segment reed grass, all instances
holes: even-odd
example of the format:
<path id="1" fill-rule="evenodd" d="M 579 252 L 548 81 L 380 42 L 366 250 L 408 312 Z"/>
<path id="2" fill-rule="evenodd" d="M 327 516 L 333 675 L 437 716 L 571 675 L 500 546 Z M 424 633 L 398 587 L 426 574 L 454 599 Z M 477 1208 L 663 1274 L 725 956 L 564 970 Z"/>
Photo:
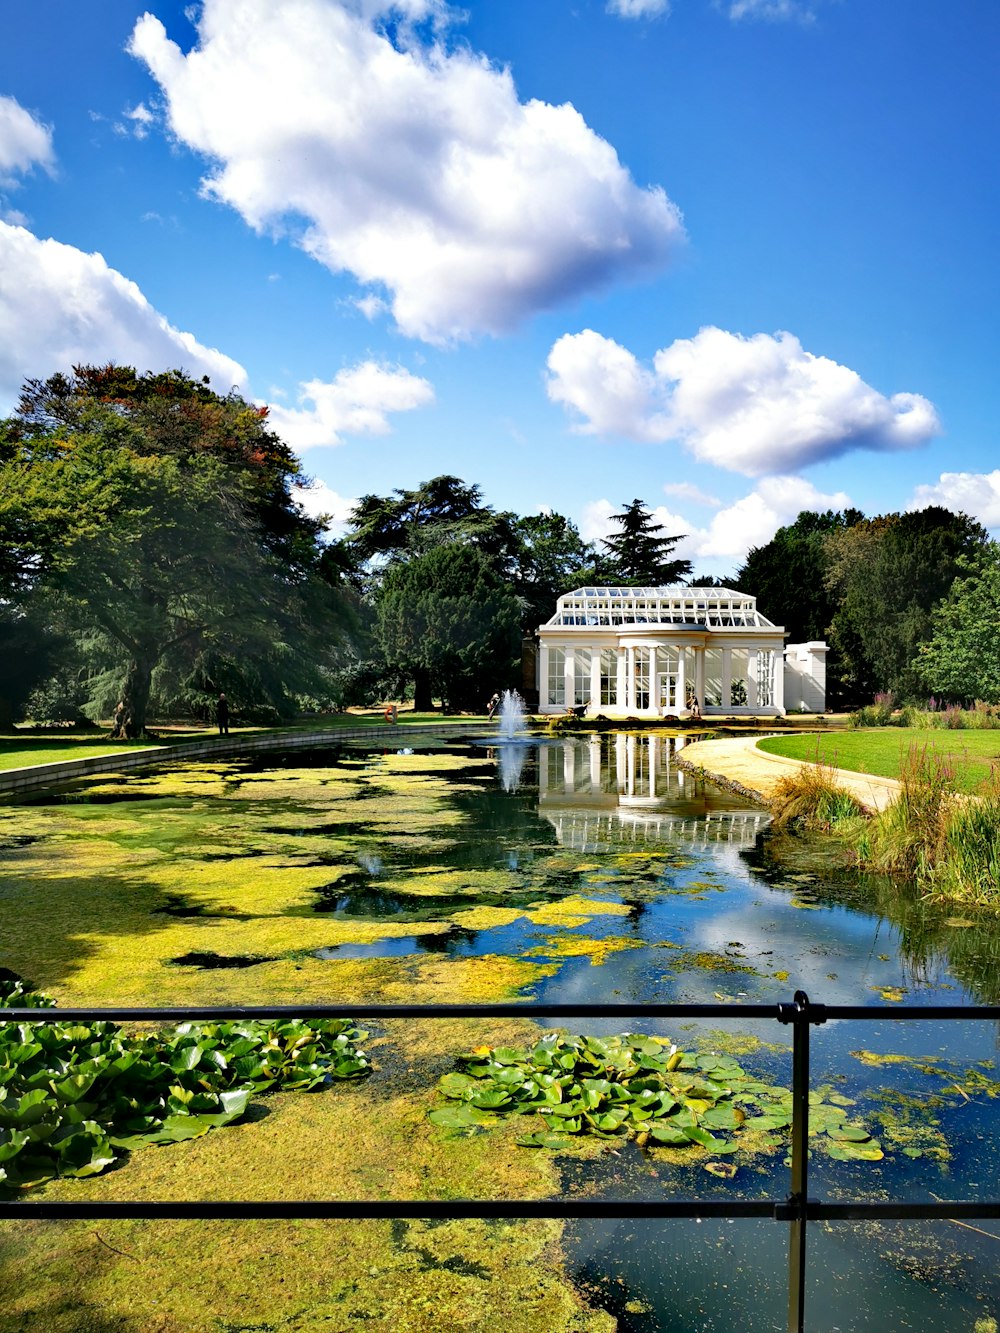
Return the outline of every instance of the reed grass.
<path id="1" fill-rule="evenodd" d="M 778 828 L 800 827 L 829 831 L 847 821 L 860 819 L 865 815 L 864 806 L 850 793 L 835 783 L 832 768 L 820 762 L 803 765 L 796 773 L 782 776 L 776 784 L 769 801 L 773 824 Z"/>
<path id="2" fill-rule="evenodd" d="M 867 870 L 912 878 L 924 894 L 1000 906 L 1000 780 L 995 770 L 979 793 L 969 796 L 955 792 L 955 770 L 941 754 L 926 746 L 910 746 L 901 771 L 902 792 L 894 803 L 859 826 L 851 840 L 859 864 Z"/>

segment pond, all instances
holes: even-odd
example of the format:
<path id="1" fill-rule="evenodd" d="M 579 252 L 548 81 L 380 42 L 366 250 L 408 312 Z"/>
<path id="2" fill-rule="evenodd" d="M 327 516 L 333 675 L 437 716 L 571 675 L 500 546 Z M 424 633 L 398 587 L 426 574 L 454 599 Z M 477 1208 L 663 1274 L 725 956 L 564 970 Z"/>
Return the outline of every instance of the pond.
<path id="1" fill-rule="evenodd" d="M 996 1197 L 998 1081 L 994 1025 L 893 1022 L 895 1004 L 996 1003 L 1000 994 L 1000 931 L 994 921 L 921 903 L 907 885 L 867 881 L 834 863 L 828 846 L 773 836 L 761 810 L 691 778 L 676 763 L 680 739 L 618 733 L 488 747 L 466 742 L 377 750 L 301 751 L 278 758 L 167 766 L 151 774 L 83 780 L 0 811 L 0 963 L 66 1003 L 106 1004 L 487 1001 L 511 997 L 573 1003 L 711 1002 L 732 1009 L 724 1023 L 641 1023 L 689 1049 L 727 1051 L 766 1082 L 790 1084 L 787 1032 L 776 1024 L 740 1020 L 741 1005 L 782 1000 L 803 988 L 814 1001 L 871 1005 L 871 1022 L 827 1024 L 813 1035 L 813 1081 L 848 1097 L 885 1152 L 881 1161 L 841 1161 L 815 1151 L 810 1191 L 824 1198 Z M 662 1224 L 598 1223 L 569 1226 L 562 1239 L 563 1263 L 591 1306 L 611 1312 L 623 1333 L 663 1330 L 781 1329 L 784 1325 L 786 1229 L 772 1223 L 706 1221 Z M 810 1231 L 810 1329 L 973 1329 L 977 1319 L 1000 1315 L 996 1227 L 900 1224 L 816 1226 Z M 483 1193 L 491 1172 L 534 1195 L 559 1188 L 607 1197 L 782 1197 L 789 1187 L 782 1153 L 738 1154 L 734 1179 L 718 1180 L 697 1157 L 641 1151 L 632 1143 L 555 1155 L 490 1144 L 492 1131 L 471 1139 L 425 1138 L 452 1174 L 455 1195 Z M 423 1118 L 453 1052 L 438 1027 L 438 1037 L 390 1034 L 381 1067 L 402 1081 Z M 91 1198 L 151 1171 L 142 1159 L 168 1159 L 179 1147 L 136 1155 L 125 1170 L 85 1184 Z M 398 1197 L 430 1187 L 384 1180 L 383 1195 Z M 478 1162 L 479 1177 L 456 1182 L 463 1152 Z M 236 1134 L 228 1130 L 206 1139 L 204 1153 Z M 304 1177 L 298 1197 L 325 1186 Z M 72 1198 L 75 1182 L 52 1187 Z"/>

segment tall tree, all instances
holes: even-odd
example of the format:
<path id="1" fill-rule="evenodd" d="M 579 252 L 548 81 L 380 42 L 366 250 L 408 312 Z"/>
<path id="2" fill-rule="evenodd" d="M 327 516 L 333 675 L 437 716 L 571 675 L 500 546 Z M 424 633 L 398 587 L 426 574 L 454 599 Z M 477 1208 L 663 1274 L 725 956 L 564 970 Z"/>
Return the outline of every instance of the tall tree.
<path id="1" fill-rule="evenodd" d="M 638 497 L 610 519 L 620 530 L 602 541 L 605 553 L 602 565 L 602 575 L 607 581 L 642 586 L 668 586 L 689 576 L 692 567 L 690 561 L 670 558 L 673 549 L 683 534 L 671 537 L 661 536 L 666 530 L 663 525 L 656 522 L 651 512 Z"/>
<path id="2" fill-rule="evenodd" d="M 946 596 L 931 613 L 931 637 L 919 647 L 912 669 L 929 692 L 955 702 L 981 701 L 1000 704 L 1000 636 L 997 631 L 1000 620 L 1000 545 L 991 541 L 978 565 L 961 562 L 959 575 Z"/>
<path id="3" fill-rule="evenodd" d="M 76 367 L 73 375 L 27 383 L 16 417 L 4 428 L 0 468 L 0 545 L 15 550 L 15 563 L 55 598 L 68 625 L 103 642 L 118 661 L 126 736 L 144 734 L 153 672 L 169 659 L 213 652 L 246 659 L 285 658 L 293 674 L 301 657 L 295 646 L 336 624 L 337 593 L 321 580 L 317 526 L 294 501 L 289 487 L 299 468 L 289 449 L 266 425 L 266 412 L 234 394 L 222 397 L 178 372 L 138 377 L 130 367 Z"/>
<path id="4" fill-rule="evenodd" d="M 377 611 L 377 638 L 386 660 L 408 674 L 415 684 L 414 703 L 417 710 L 430 709 L 433 695 L 440 695 L 447 710 L 482 705 L 496 687 L 510 677 L 519 644 L 520 607 L 517 600 L 483 553 L 461 542 L 435 546 L 422 555 L 392 567 L 386 574 Z"/>
<path id="5" fill-rule="evenodd" d="M 884 515 L 833 533 L 827 539 L 827 587 L 838 603 L 830 629 L 830 643 L 840 654 L 845 684 L 859 703 L 880 691 L 891 691 L 900 698 L 918 698 L 924 686 L 913 666 L 921 645 L 932 637 L 932 611 L 950 589 L 956 575 L 982 562 L 988 537 L 981 525 L 968 517 L 935 506 L 911 513 Z"/>

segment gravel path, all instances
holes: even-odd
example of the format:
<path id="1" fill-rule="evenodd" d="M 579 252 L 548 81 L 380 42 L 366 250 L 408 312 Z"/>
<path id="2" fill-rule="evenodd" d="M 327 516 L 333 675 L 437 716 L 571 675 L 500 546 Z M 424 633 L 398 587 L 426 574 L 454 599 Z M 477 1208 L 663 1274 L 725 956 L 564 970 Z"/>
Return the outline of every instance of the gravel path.
<path id="1" fill-rule="evenodd" d="M 740 790 L 766 805 L 780 777 L 796 773 L 803 766 L 802 762 L 766 753 L 757 747 L 757 737 L 750 736 L 693 742 L 683 747 L 678 756 L 685 764 L 704 772 L 706 777 L 720 779 L 721 785 Z M 902 787 L 897 780 L 838 769 L 830 769 L 835 784 L 849 790 L 868 810 L 881 810 L 895 800 Z"/>

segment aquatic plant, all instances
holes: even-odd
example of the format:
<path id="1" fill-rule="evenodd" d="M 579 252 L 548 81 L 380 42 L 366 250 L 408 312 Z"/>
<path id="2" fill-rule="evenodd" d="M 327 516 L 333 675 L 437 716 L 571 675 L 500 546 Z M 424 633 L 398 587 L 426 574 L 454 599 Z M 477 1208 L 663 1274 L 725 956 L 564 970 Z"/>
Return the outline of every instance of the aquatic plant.
<path id="1" fill-rule="evenodd" d="M 926 747 L 911 747 L 902 768 L 902 790 L 899 799 L 861 828 L 855 846 L 858 861 L 865 869 L 913 877 L 924 892 L 944 897 L 996 904 L 1000 899 L 1000 779 L 995 772 L 978 797 L 955 796 L 953 768 L 940 755 Z"/>
<path id="2" fill-rule="evenodd" d="M 252 1094 L 275 1088 L 306 1091 L 335 1079 L 354 1079 L 369 1073 L 369 1061 L 357 1044 L 365 1037 L 347 1020 L 244 1022 L 188 1024 L 155 1035 L 127 1036 L 114 1022 L 61 1022 L 55 1013 L 50 1021 L 0 1023 L 0 1189 L 30 1187 L 56 1176 L 82 1177 L 101 1173 L 127 1150 L 197 1137 L 242 1117 Z M 0 978 L 0 1008 L 53 1009 L 51 997 L 33 992 L 20 978 Z"/>
<path id="3" fill-rule="evenodd" d="M 773 824 L 777 828 L 799 826 L 828 830 L 846 821 L 861 818 L 865 813 L 864 807 L 851 793 L 835 783 L 832 768 L 820 762 L 801 766 L 795 774 L 783 775 L 775 785 L 769 801 Z"/>
<path id="4" fill-rule="evenodd" d="M 748 1074 L 730 1054 L 694 1054 L 681 1051 L 667 1039 L 633 1034 L 600 1038 L 549 1032 L 533 1048 L 481 1047 L 458 1057 L 459 1069 L 442 1076 L 438 1090 L 451 1104 L 429 1112 L 431 1122 L 453 1133 L 472 1133 L 510 1114 L 537 1116 L 544 1126 L 517 1139 L 519 1147 L 556 1149 L 570 1146 L 570 1135 L 615 1139 L 634 1137 L 641 1147 L 660 1145 L 676 1149 L 700 1148 L 714 1155 L 731 1154 L 741 1147 L 773 1152 L 785 1148 L 792 1121 L 792 1093 Z M 825 1086 L 814 1090 L 810 1097 L 809 1128 L 812 1147 L 837 1160 L 881 1160 L 885 1154 L 863 1125 L 849 1119 L 853 1101 Z"/>

